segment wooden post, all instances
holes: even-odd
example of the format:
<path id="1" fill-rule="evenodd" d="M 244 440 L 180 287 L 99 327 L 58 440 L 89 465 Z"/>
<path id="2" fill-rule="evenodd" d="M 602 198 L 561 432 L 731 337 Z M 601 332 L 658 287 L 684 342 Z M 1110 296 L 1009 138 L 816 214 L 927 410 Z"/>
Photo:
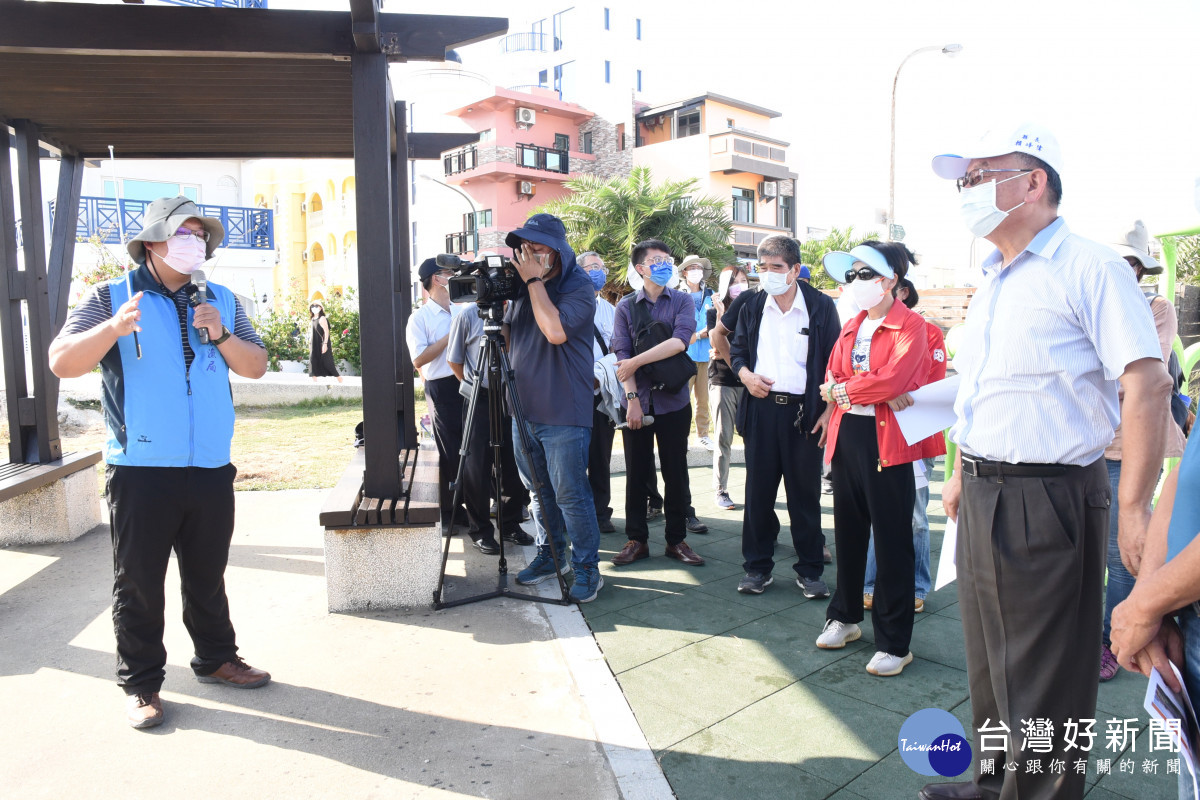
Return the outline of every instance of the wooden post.
<path id="1" fill-rule="evenodd" d="M 58 434 L 55 382 L 46 357 L 52 335 L 46 269 L 38 126 L 30 120 L 18 120 L 13 123 L 16 134 L 18 170 L 18 198 L 21 205 L 24 266 L 19 279 L 10 283 L 10 291 L 20 283 L 28 324 L 27 332 L 32 360 L 33 395 L 29 396 L 10 397 L 8 402 L 18 404 L 23 452 L 21 461 L 25 463 L 46 463 L 61 457 L 61 445 Z"/>
<path id="2" fill-rule="evenodd" d="M 0 354 L 4 369 L 4 384 L 7 394 L 8 427 L 10 435 L 8 461 L 15 463 L 24 463 L 24 440 L 20 417 L 18 398 L 23 398 L 27 392 L 21 299 L 24 276 L 18 269 L 15 212 L 10 150 L 11 144 L 7 126 L 0 123 Z"/>
<path id="3" fill-rule="evenodd" d="M 65 154 L 61 160 L 54 218 L 52 226 L 50 255 L 47 267 L 48 289 L 52 335 L 57 335 L 65 321 L 71 282 L 78 224 L 83 168 L 83 158 L 77 155 L 69 156 Z"/>
<path id="4" fill-rule="evenodd" d="M 398 498 L 401 491 L 399 457 L 400 447 L 399 408 L 396 348 L 397 326 L 394 311 L 395 277 L 395 249 L 393 243 L 396 221 L 392 200 L 393 190 L 392 161 L 395 138 L 395 122 L 389 94 L 387 57 L 381 53 L 355 53 L 351 58 L 355 172 L 357 195 L 358 264 L 362 334 L 361 341 L 365 459 L 363 494 L 373 498 Z"/>
<path id="5" fill-rule="evenodd" d="M 405 101 L 399 101 L 395 103 L 396 148 L 393 154 L 394 188 L 393 201 L 395 206 L 398 234 L 395 239 L 396 249 L 396 282 L 394 298 L 394 315 L 396 322 L 396 363 L 400 401 L 400 449 L 416 449 L 418 441 L 416 431 L 414 369 L 405 339 L 405 333 L 412 310 L 412 286 L 409 149 L 408 142 L 407 109 Z"/>

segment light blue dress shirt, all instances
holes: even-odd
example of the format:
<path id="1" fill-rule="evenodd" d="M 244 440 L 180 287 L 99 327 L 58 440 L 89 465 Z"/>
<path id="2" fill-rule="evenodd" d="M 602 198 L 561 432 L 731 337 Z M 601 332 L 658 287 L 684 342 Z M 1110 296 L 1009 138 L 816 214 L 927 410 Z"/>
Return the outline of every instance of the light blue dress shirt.
<path id="1" fill-rule="evenodd" d="M 1036 235 L 1025 249 L 1006 267 L 998 250 L 983 263 L 984 282 L 970 303 L 953 366 L 963 377 L 955 403 L 956 421 L 950 435 L 966 452 L 986 459 L 1016 463 L 1049 463 L 1087 465 L 1100 458 L 1119 424 L 1118 379 L 1130 363 L 1145 358 L 1162 359 L 1151 312 L 1127 263 L 1109 247 L 1073 235 L 1061 216 Z"/>

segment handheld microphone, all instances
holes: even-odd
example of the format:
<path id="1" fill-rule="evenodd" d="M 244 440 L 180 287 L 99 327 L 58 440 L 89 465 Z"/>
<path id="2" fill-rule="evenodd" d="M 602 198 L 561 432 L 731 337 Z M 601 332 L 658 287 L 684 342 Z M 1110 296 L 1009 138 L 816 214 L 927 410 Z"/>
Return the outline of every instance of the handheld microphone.
<path id="1" fill-rule="evenodd" d="M 651 415 L 644 415 L 642 421 L 643 428 L 653 424 L 655 418 Z M 628 422 L 622 422 L 614 426 L 614 429 L 619 430 L 628 429 L 629 427 Z"/>
<path id="2" fill-rule="evenodd" d="M 206 276 L 202 270 L 196 270 L 192 275 L 192 281 L 186 288 L 189 300 L 189 305 L 196 308 L 206 303 Z M 197 337 L 202 345 L 208 345 L 210 340 L 208 328 L 197 328 Z"/>

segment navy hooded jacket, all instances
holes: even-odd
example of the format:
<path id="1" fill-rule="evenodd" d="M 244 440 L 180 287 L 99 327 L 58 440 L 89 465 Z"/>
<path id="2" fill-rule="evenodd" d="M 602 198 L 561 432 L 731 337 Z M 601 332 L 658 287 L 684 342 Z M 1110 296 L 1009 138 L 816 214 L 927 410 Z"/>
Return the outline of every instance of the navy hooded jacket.
<path id="1" fill-rule="evenodd" d="M 558 310 L 566 341 L 560 345 L 552 344 L 539 328 L 527 293 L 510 304 L 504 320 L 508 327 L 509 354 L 515 377 L 515 387 L 527 421 L 533 424 L 591 427 L 593 416 L 593 329 L 595 308 L 594 291 L 590 278 L 577 264 L 574 252 L 567 242 L 565 229 L 560 219 L 548 214 L 536 214 L 527 221 L 524 227 L 508 234 L 506 245 L 516 247 L 522 239 L 552 247 L 559 255 L 561 270 L 557 276 L 544 282 L 547 295 Z"/>

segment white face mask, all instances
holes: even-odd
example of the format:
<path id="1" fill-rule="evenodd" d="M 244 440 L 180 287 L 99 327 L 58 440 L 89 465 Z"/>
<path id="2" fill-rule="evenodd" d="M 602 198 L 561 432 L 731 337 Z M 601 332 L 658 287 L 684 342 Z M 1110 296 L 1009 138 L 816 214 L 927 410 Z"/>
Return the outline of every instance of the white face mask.
<path id="1" fill-rule="evenodd" d="M 703 270 L 699 269 L 689 269 L 686 274 L 689 283 L 693 285 L 699 285 L 703 277 Z"/>
<path id="2" fill-rule="evenodd" d="M 860 309 L 867 310 L 875 307 L 884 299 L 886 292 L 882 285 L 883 277 L 870 280 L 857 279 L 849 284 L 848 288 L 853 299 Z"/>
<path id="3" fill-rule="evenodd" d="M 167 253 L 164 257 L 156 249 L 155 254 L 172 269 L 184 275 L 190 275 L 202 266 L 206 258 L 206 244 L 194 236 L 181 237 L 173 235 L 167 242 Z"/>
<path id="4" fill-rule="evenodd" d="M 764 289 L 770 296 L 778 296 L 786 293 L 792 284 L 788 280 L 789 272 L 782 273 L 768 271 L 761 273 L 761 282 Z"/>
<path id="5" fill-rule="evenodd" d="M 993 231 L 1002 223 L 1009 213 L 1025 203 L 1020 203 L 1007 211 L 1001 210 L 996 206 L 996 185 L 1023 176 L 1017 175 L 998 181 L 989 181 L 963 190 L 960 194 L 960 209 L 965 226 L 976 236 L 985 237 Z"/>

